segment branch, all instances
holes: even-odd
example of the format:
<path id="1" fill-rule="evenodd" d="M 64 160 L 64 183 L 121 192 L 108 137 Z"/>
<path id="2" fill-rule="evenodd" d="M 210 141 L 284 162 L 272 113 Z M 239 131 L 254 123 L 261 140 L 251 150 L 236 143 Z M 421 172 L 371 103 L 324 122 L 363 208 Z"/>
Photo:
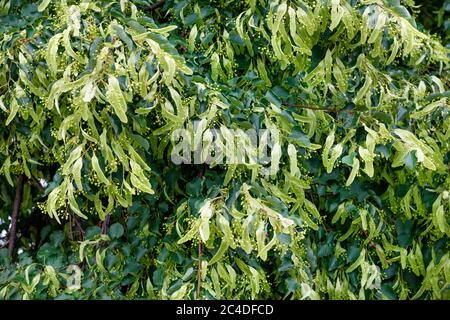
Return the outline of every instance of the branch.
<path id="1" fill-rule="evenodd" d="M 102 229 L 101 233 L 103 234 L 106 234 L 107 232 L 110 220 L 110 214 L 107 214 L 104 221 L 103 220 L 101 231 Z"/>
<path id="2" fill-rule="evenodd" d="M 202 258 L 202 241 L 200 240 L 198 247 L 198 258 L 199 262 L 197 278 L 197 287 L 196 296 L 196 300 L 199 300 L 200 295 L 201 283 L 201 276 Z"/>
<path id="3" fill-rule="evenodd" d="M 385 256 L 382 251 L 380 251 L 377 245 L 374 241 L 370 240 L 369 245 L 374 248 L 380 257 L 382 258 L 386 265 L 389 265 Z M 367 240 L 368 236 L 368 233 L 365 229 L 363 232 L 363 233 Z"/>
<path id="4" fill-rule="evenodd" d="M 292 107 L 296 107 L 306 109 L 321 111 L 332 113 L 343 112 L 352 113 L 356 112 L 354 110 L 330 108 L 319 107 L 315 106 L 299 104 L 282 103 L 282 105 Z"/>
<path id="5" fill-rule="evenodd" d="M 79 232 L 79 236 L 82 242 L 83 240 L 84 242 L 84 236 L 85 232 L 82 227 L 76 215 L 73 216 Z"/>
<path id="6" fill-rule="evenodd" d="M 32 181 L 36 186 L 39 190 L 39 192 L 44 193 L 45 191 L 45 189 L 41 184 L 37 178 L 32 175 L 32 177 L 31 175 Z"/>
<path id="7" fill-rule="evenodd" d="M 69 218 L 69 238 L 72 242 L 73 240 L 73 233 L 72 224 L 73 226 L 72 217 L 72 212 L 69 212 L 68 216 Z"/>
<path id="8" fill-rule="evenodd" d="M 160 7 L 164 5 L 165 1 L 166 0 L 159 0 L 159 1 L 152 5 L 144 9 L 144 11 L 145 11 L 150 13 L 154 11 Z"/>
<path id="9" fill-rule="evenodd" d="M 26 178 L 24 173 L 19 176 L 16 188 L 16 192 L 14 201 L 13 206 L 13 210 L 11 216 L 11 225 L 9 239 L 9 243 L 8 248 L 9 256 L 12 257 L 14 252 L 15 244 L 17 229 L 17 223 L 18 217 L 20 210 L 23 194 L 23 189 Z"/>

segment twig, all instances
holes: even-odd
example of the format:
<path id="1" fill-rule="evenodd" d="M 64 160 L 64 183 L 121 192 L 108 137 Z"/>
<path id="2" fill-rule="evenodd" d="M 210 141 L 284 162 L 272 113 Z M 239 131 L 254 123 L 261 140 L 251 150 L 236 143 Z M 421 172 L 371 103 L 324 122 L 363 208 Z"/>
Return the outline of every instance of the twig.
<path id="1" fill-rule="evenodd" d="M 45 189 L 41 184 L 37 178 L 32 175 L 31 178 L 33 183 L 34 183 L 41 193 L 44 193 L 45 191 Z"/>
<path id="2" fill-rule="evenodd" d="M 386 258 L 384 254 L 379 249 L 377 245 L 374 241 L 370 240 L 369 245 L 374 248 L 381 258 L 382 258 L 386 265 L 388 265 L 387 259 Z M 366 238 L 368 238 L 368 233 L 365 229 L 363 232 L 363 233 Z"/>
<path id="3" fill-rule="evenodd" d="M 110 214 L 107 214 L 104 221 L 103 221 L 101 230 L 102 230 L 101 234 L 106 234 L 109 224 L 110 220 Z"/>
<path id="4" fill-rule="evenodd" d="M 296 107 L 306 109 L 321 111 L 332 113 L 342 112 L 353 113 L 356 111 L 352 110 L 344 109 L 328 108 L 313 106 L 310 105 L 298 104 L 282 103 L 282 105 L 292 107 Z"/>
<path id="5" fill-rule="evenodd" d="M 19 177 L 17 182 L 16 191 L 11 218 L 11 225 L 9 239 L 9 244 L 8 248 L 9 256 L 12 257 L 14 252 L 17 228 L 17 222 L 23 195 L 23 189 L 26 177 L 22 172 Z"/>
<path id="6" fill-rule="evenodd" d="M 69 212 L 69 238 L 72 242 L 73 240 L 73 236 L 72 223 L 73 225 L 72 220 L 72 212 Z"/>
<path id="7" fill-rule="evenodd" d="M 197 283 L 196 300 L 199 300 L 200 294 L 201 284 L 201 280 L 202 262 L 202 241 L 200 240 L 198 247 L 198 260 L 199 265 L 198 266 Z"/>
<path id="8" fill-rule="evenodd" d="M 78 228 L 80 239 L 81 237 L 81 241 L 84 241 L 84 235 L 85 233 L 77 217 L 74 215 L 75 222 Z"/>
<path id="9" fill-rule="evenodd" d="M 149 12 L 155 11 L 155 10 L 164 5 L 165 1 L 166 0 L 159 0 L 159 1 L 152 5 L 144 9 L 144 11 Z"/>

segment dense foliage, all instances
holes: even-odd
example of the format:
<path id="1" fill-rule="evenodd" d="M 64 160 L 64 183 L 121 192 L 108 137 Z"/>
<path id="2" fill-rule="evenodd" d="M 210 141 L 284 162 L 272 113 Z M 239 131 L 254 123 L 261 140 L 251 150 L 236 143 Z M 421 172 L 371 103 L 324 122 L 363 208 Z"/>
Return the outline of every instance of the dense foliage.
<path id="1" fill-rule="evenodd" d="M 137 299 L 221 299 L 450 299 L 450 144 L 448 57 L 449 2 L 423 1 L 423 12 L 410 0 L 221 0 L 111 1 L 95 0 L 31 1 L 23 0 L 0 0 L 0 231 L 4 237 L 0 251 L 0 299 Z M 270 175 L 263 174 L 267 168 L 261 164 L 176 164 L 171 161 L 172 133 L 181 128 L 198 133 L 207 128 L 279 130 L 279 142 L 270 145 Z M 251 155 L 259 152 L 249 143 L 245 148 Z M 81 286 L 76 285 L 77 272 L 81 273 Z M 17 220 L 17 233 L 11 229 Z"/>

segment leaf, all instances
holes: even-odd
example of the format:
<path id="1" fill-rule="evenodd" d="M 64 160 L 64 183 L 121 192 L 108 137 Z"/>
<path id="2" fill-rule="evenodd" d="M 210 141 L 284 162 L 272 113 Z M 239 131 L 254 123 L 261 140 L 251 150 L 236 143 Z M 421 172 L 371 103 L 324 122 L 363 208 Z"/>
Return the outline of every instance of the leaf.
<path id="1" fill-rule="evenodd" d="M 329 166 L 328 162 L 329 156 L 329 152 L 334 142 L 335 137 L 334 135 L 334 131 L 332 131 L 327 137 L 323 148 L 322 157 L 322 161 L 325 168 L 328 168 Z"/>
<path id="2" fill-rule="evenodd" d="M 412 221 L 411 220 L 407 220 L 403 222 L 401 219 L 398 219 L 395 224 L 397 231 L 397 239 L 398 243 L 401 247 L 406 248 L 412 242 L 413 238 L 413 228 L 414 226 Z"/>
<path id="3" fill-rule="evenodd" d="M 338 144 L 332 148 L 330 157 L 327 161 L 328 166 L 327 167 L 327 173 L 331 173 L 333 169 L 334 165 L 337 160 L 341 155 L 343 150 L 343 147 L 340 143 Z"/>
<path id="4" fill-rule="evenodd" d="M 338 207 L 336 211 L 336 212 L 331 220 L 331 223 L 335 224 L 339 219 L 342 215 L 342 214 L 345 210 L 345 203 L 341 203 Z"/>
<path id="5" fill-rule="evenodd" d="M 217 251 L 213 257 L 209 260 L 208 265 L 213 265 L 213 264 L 218 262 L 222 258 L 229 246 L 228 242 L 224 240 L 223 239 Z"/>
<path id="6" fill-rule="evenodd" d="M 159 28 L 149 28 L 150 31 L 156 33 L 167 34 L 172 31 L 177 29 L 179 27 L 175 25 L 170 25 L 165 27 Z"/>
<path id="7" fill-rule="evenodd" d="M 365 248 L 363 248 L 359 256 L 355 262 L 351 264 L 347 270 L 346 269 L 346 273 L 349 273 L 353 271 L 359 266 L 360 266 L 362 262 L 363 262 L 365 258 L 365 254 L 366 252 Z"/>
<path id="8" fill-rule="evenodd" d="M 343 8 L 339 5 L 340 1 L 341 0 L 332 0 L 331 3 L 331 24 L 329 25 L 329 29 L 332 31 L 338 26 L 345 12 Z"/>
<path id="9" fill-rule="evenodd" d="M 195 43 L 197 36 L 198 32 L 197 29 L 197 25 L 194 25 L 189 34 L 188 43 L 188 48 L 189 52 L 193 52 L 195 48 Z"/>
<path id="10" fill-rule="evenodd" d="M 373 81 L 370 75 L 368 74 L 366 74 L 365 80 L 364 84 L 358 92 L 355 98 L 354 99 L 354 103 L 357 104 L 364 98 L 371 88 Z"/>
<path id="11" fill-rule="evenodd" d="M 83 64 L 85 63 L 85 59 L 78 54 L 73 51 L 70 41 L 70 33 L 71 29 L 66 29 L 63 33 L 63 44 L 67 54 L 71 57 L 79 62 L 79 63 Z"/>
<path id="12" fill-rule="evenodd" d="M 74 192 L 72 183 L 69 183 L 67 193 L 67 195 L 70 207 L 74 213 L 84 219 L 88 219 L 88 217 L 82 213 L 75 199 L 74 195 L 73 191 Z"/>
<path id="13" fill-rule="evenodd" d="M 11 178 L 10 171 L 11 164 L 10 157 L 7 157 L 2 167 L 3 170 L 6 178 L 11 187 L 14 187 L 14 183 Z"/>
<path id="14" fill-rule="evenodd" d="M 122 92 L 118 81 L 115 77 L 110 75 L 108 79 L 108 85 L 106 93 L 106 98 L 113 108 L 120 121 L 127 124 L 127 118 L 126 114 L 127 110 L 127 104 Z"/>
<path id="15" fill-rule="evenodd" d="M 177 244 L 182 244 L 190 240 L 195 237 L 196 234 L 198 234 L 200 225 L 201 224 L 201 220 L 197 220 L 192 227 L 182 238 L 178 240 Z"/>
<path id="16" fill-rule="evenodd" d="M 67 175 L 72 168 L 73 163 L 78 159 L 80 158 L 83 147 L 83 145 L 79 145 L 74 149 L 72 151 L 69 156 L 69 157 L 66 161 L 63 166 L 62 173 L 65 175 Z"/>
<path id="17" fill-rule="evenodd" d="M 114 223 L 109 227 L 108 234 L 111 239 L 117 239 L 123 236 L 124 232 L 124 230 L 123 226 L 119 223 Z"/>
<path id="18" fill-rule="evenodd" d="M 16 100 L 17 99 L 13 99 L 11 103 L 11 106 L 10 111 L 8 117 L 5 123 L 6 126 L 8 126 L 15 117 L 19 109 L 19 106 Z"/>
<path id="19" fill-rule="evenodd" d="M 447 226 L 448 226 L 445 220 L 445 215 L 444 206 L 442 205 L 440 205 L 436 210 L 435 214 L 438 227 L 439 227 L 439 229 L 442 233 L 446 233 L 448 234 Z"/>
<path id="20" fill-rule="evenodd" d="M 346 182 L 346 186 L 350 186 L 353 182 L 355 178 L 359 171 L 360 162 L 359 161 L 357 158 L 354 158 L 353 161 L 353 166 L 350 174 Z"/>
<path id="21" fill-rule="evenodd" d="M 353 162 L 356 155 L 356 153 L 354 152 L 351 153 L 341 159 L 341 162 L 347 165 L 352 167 L 353 166 Z"/>
<path id="22" fill-rule="evenodd" d="M 448 109 L 447 98 L 444 98 L 437 101 L 431 103 L 426 106 L 422 109 L 418 111 L 411 114 L 410 117 L 413 119 L 419 119 L 426 116 L 431 113 L 436 109 L 441 106 L 447 106 Z"/>
<path id="23" fill-rule="evenodd" d="M 266 83 L 267 86 L 270 87 L 272 86 L 272 84 L 269 77 L 266 69 L 264 64 L 261 59 L 258 58 L 257 61 L 257 68 L 259 73 L 261 77 Z"/>
<path id="24" fill-rule="evenodd" d="M 38 9 L 38 11 L 41 12 L 45 10 L 49 4 L 50 4 L 51 0 L 44 0 L 39 4 Z"/>
<path id="25" fill-rule="evenodd" d="M 152 190 L 151 185 L 147 178 L 144 176 L 140 176 L 139 178 L 136 174 L 132 173 L 131 173 L 130 177 L 132 185 L 138 189 L 144 192 L 149 194 L 153 194 L 155 193 L 153 189 Z"/>
<path id="26" fill-rule="evenodd" d="M 96 256 L 95 254 L 96 262 L 97 266 L 98 266 L 100 271 L 104 273 L 105 273 L 109 272 L 105 269 L 103 261 L 105 256 L 106 249 L 102 252 L 101 253 L 100 249 L 96 251 Z"/>
<path id="27" fill-rule="evenodd" d="M 121 41 L 127 45 L 131 52 L 132 51 L 134 50 L 134 44 L 132 40 L 125 31 L 122 26 L 117 24 L 113 24 L 112 28 L 113 28 L 116 34 L 120 39 Z"/>
<path id="28" fill-rule="evenodd" d="M 50 217 L 54 217 L 57 221 L 59 224 L 60 222 L 56 209 L 57 202 L 61 191 L 60 187 L 56 187 L 56 188 L 52 190 L 48 196 L 47 205 L 47 211 Z"/>
<path id="29" fill-rule="evenodd" d="M 92 166 L 97 175 L 97 176 L 101 182 L 108 186 L 110 185 L 110 182 L 106 177 L 100 167 L 99 162 L 97 157 L 94 152 L 91 159 Z"/>
<path id="30" fill-rule="evenodd" d="M 83 102 L 89 103 L 94 98 L 96 93 L 97 87 L 93 81 L 91 81 L 87 83 L 80 92 L 83 98 Z"/>
<path id="31" fill-rule="evenodd" d="M 52 76 L 55 77 L 58 70 L 57 56 L 58 46 L 59 48 L 59 43 L 62 37 L 62 33 L 59 33 L 55 35 L 49 40 L 45 57 L 47 64 L 48 67 Z"/>
<path id="32" fill-rule="evenodd" d="M 405 165 L 411 171 L 415 169 L 417 164 L 416 150 L 411 150 L 413 151 L 408 152 L 404 159 Z"/>

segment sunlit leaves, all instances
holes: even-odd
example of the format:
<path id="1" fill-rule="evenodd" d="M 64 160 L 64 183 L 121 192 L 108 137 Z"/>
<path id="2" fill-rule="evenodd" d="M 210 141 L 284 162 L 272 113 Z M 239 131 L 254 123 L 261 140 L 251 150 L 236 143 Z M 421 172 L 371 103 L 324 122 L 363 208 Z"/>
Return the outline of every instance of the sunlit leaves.
<path id="1" fill-rule="evenodd" d="M 127 104 L 122 92 L 117 78 L 113 76 L 109 76 L 108 81 L 108 85 L 106 93 L 106 97 L 108 101 L 112 106 L 115 112 L 118 117 L 122 122 L 127 123 L 128 121 L 126 114 L 127 110 Z"/>
<path id="2" fill-rule="evenodd" d="M 450 132 L 448 118 L 448 51 L 417 24 L 399 1 L 365 1 L 357 5 L 347 0 L 313 1 L 244 1 L 224 7 L 218 2 L 170 1 L 149 16 L 137 1 L 92 1 L 72 2 L 40 1 L 32 29 L 6 27 L 0 45 L 0 108 L 4 129 L 0 138 L 2 219 L 8 217 L 18 173 L 27 175 L 21 214 L 24 224 L 41 214 L 49 215 L 47 230 L 62 231 L 56 246 L 51 242 L 38 249 L 37 258 L 46 257 L 42 271 L 23 270 L 23 298 L 62 295 L 80 298 L 144 298 L 173 299 L 192 298 L 199 278 L 201 298 L 377 299 L 442 298 L 450 273 L 445 250 L 449 237 L 448 158 Z M 196 146 L 213 146 L 216 138 L 205 130 L 219 128 L 229 151 L 241 143 L 250 163 L 175 164 L 170 159 L 172 133 L 184 127 Z M 67 292 L 56 281 L 64 265 L 53 266 L 57 256 L 72 262 L 74 246 L 84 274 L 96 284 Z M 269 139 L 267 146 L 253 145 L 244 134 L 232 135 L 252 128 L 271 130 L 256 141 Z M 47 231 L 33 230 L 21 235 L 22 245 L 35 242 L 38 232 L 44 244 Z M 0 281 L 0 296 L 10 297 L 12 291 Z M 200 159 L 208 158 L 208 150 L 202 150 Z M 409 276 L 421 278 L 411 285 Z"/>

